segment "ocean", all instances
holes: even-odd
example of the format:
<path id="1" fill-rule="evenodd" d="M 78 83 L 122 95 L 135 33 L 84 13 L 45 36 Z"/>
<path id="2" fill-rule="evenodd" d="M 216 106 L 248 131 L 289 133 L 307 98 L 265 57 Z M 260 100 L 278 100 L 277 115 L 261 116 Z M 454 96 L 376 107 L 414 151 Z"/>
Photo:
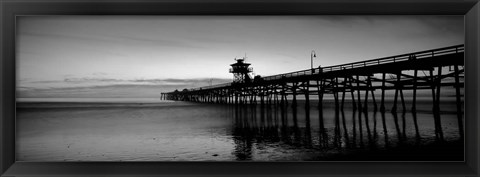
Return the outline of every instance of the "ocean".
<path id="1" fill-rule="evenodd" d="M 332 100 L 324 100 L 322 110 L 317 107 L 318 101 L 312 100 L 308 109 L 301 99 L 296 107 L 291 107 L 291 100 L 288 106 L 270 105 L 225 105 L 151 99 L 86 99 L 47 99 L 17 99 L 16 126 L 16 161 L 23 161 L 248 161 L 373 161 L 377 160 L 428 161 L 463 161 L 463 140 L 460 136 L 456 111 L 456 103 L 452 101 L 444 101 L 441 105 L 441 112 L 433 113 L 431 103 L 424 100 L 417 101 L 417 113 L 410 112 L 410 103 L 407 102 L 407 111 L 403 112 L 399 101 L 397 113 L 375 111 L 373 105 L 369 103 L 367 111 L 353 110 L 351 102 L 346 101 L 343 109 L 336 109 Z M 437 114 L 440 118 L 442 139 L 438 138 L 434 120 Z M 387 109 L 391 109 L 392 101 L 388 100 Z"/>

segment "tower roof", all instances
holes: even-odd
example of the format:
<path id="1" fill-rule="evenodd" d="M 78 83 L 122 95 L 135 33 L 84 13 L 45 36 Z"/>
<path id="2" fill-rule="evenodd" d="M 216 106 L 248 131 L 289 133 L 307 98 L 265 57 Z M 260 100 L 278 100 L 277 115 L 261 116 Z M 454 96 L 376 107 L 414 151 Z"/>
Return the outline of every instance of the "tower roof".
<path id="1" fill-rule="evenodd" d="M 234 59 L 238 62 L 230 65 L 231 66 L 248 66 L 252 64 L 248 63 L 244 63 L 244 59 Z"/>

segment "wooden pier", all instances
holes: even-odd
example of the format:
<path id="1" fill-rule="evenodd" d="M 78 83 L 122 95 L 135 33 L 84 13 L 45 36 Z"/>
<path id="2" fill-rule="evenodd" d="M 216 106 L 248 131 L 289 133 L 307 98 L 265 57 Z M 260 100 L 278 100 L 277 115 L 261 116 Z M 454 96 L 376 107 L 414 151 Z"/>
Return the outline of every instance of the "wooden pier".
<path id="1" fill-rule="evenodd" d="M 256 77 L 251 79 L 247 73 L 251 71 L 245 63 L 246 68 L 232 68 L 235 78 L 234 82 L 165 93 L 161 93 L 161 99 L 170 100 L 189 101 L 207 103 L 230 104 L 251 104 L 286 105 L 297 106 L 297 96 L 301 95 L 305 100 L 305 106 L 310 107 L 311 96 L 317 96 L 319 109 L 326 94 L 332 94 L 338 109 L 343 109 L 347 98 L 351 103 L 354 109 L 367 111 L 370 106 L 385 113 L 386 107 L 385 100 L 388 95 L 384 92 L 388 90 L 393 91 L 393 106 L 390 110 L 396 113 L 399 109 L 396 105 L 401 104 L 403 111 L 409 110 L 416 112 L 417 90 L 427 90 L 431 92 L 432 108 L 433 112 L 440 112 L 441 93 L 442 87 L 454 87 L 457 106 L 457 113 L 459 129 L 463 138 L 463 117 L 461 95 L 460 89 L 464 87 L 463 79 L 464 75 L 464 44 L 447 47 L 374 59 L 351 63 L 305 70 L 263 77 Z M 411 108 L 406 107 L 404 91 L 412 91 L 412 101 Z M 441 119 L 435 119 L 435 125 L 438 130 L 438 136 L 441 136 Z M 232 64 L 235 67 L 239 64 Z"/>

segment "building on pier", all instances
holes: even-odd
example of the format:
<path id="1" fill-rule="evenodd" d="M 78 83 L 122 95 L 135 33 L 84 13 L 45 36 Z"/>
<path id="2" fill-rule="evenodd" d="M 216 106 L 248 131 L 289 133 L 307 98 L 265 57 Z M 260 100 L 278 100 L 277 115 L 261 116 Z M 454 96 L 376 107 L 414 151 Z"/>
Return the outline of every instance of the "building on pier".
<path id="1" fill-rule="evenodd" d="M 230 68 L 229 72 L 234 74 L 234 78 L 233 82 L 236 83 L 250 83 L 251 81 L 249 74 L 254 70 L 248 66 L 252 65 L 249 63 L 245 63 L 245 58 L 246 57 L 238 59 L 236 58 L 235 57 L 236 63 L 229 65 L 233 68 Z"/>

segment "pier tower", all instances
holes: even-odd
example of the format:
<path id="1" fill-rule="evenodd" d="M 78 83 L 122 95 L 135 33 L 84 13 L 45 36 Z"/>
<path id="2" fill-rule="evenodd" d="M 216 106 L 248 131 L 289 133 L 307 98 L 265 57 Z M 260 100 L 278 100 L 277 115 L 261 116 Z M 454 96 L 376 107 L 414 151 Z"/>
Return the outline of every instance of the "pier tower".
<path id="1" fill-rule="evenodd" d="M 234 78 L 233 82 L 236 83 L 250 83 L 251 81 L 251 79 L 248 73 L 250 73 L 252 72 L 252 68 L 249 67 L 250 63 L 245 63 L 245 57 L 243 58 L 238 58 L 240 59 L 235 58 L 236 62 L 236 63 L 229 65 L 233 68 L 230 68 L 229 72 L 234 74 Z"/>

